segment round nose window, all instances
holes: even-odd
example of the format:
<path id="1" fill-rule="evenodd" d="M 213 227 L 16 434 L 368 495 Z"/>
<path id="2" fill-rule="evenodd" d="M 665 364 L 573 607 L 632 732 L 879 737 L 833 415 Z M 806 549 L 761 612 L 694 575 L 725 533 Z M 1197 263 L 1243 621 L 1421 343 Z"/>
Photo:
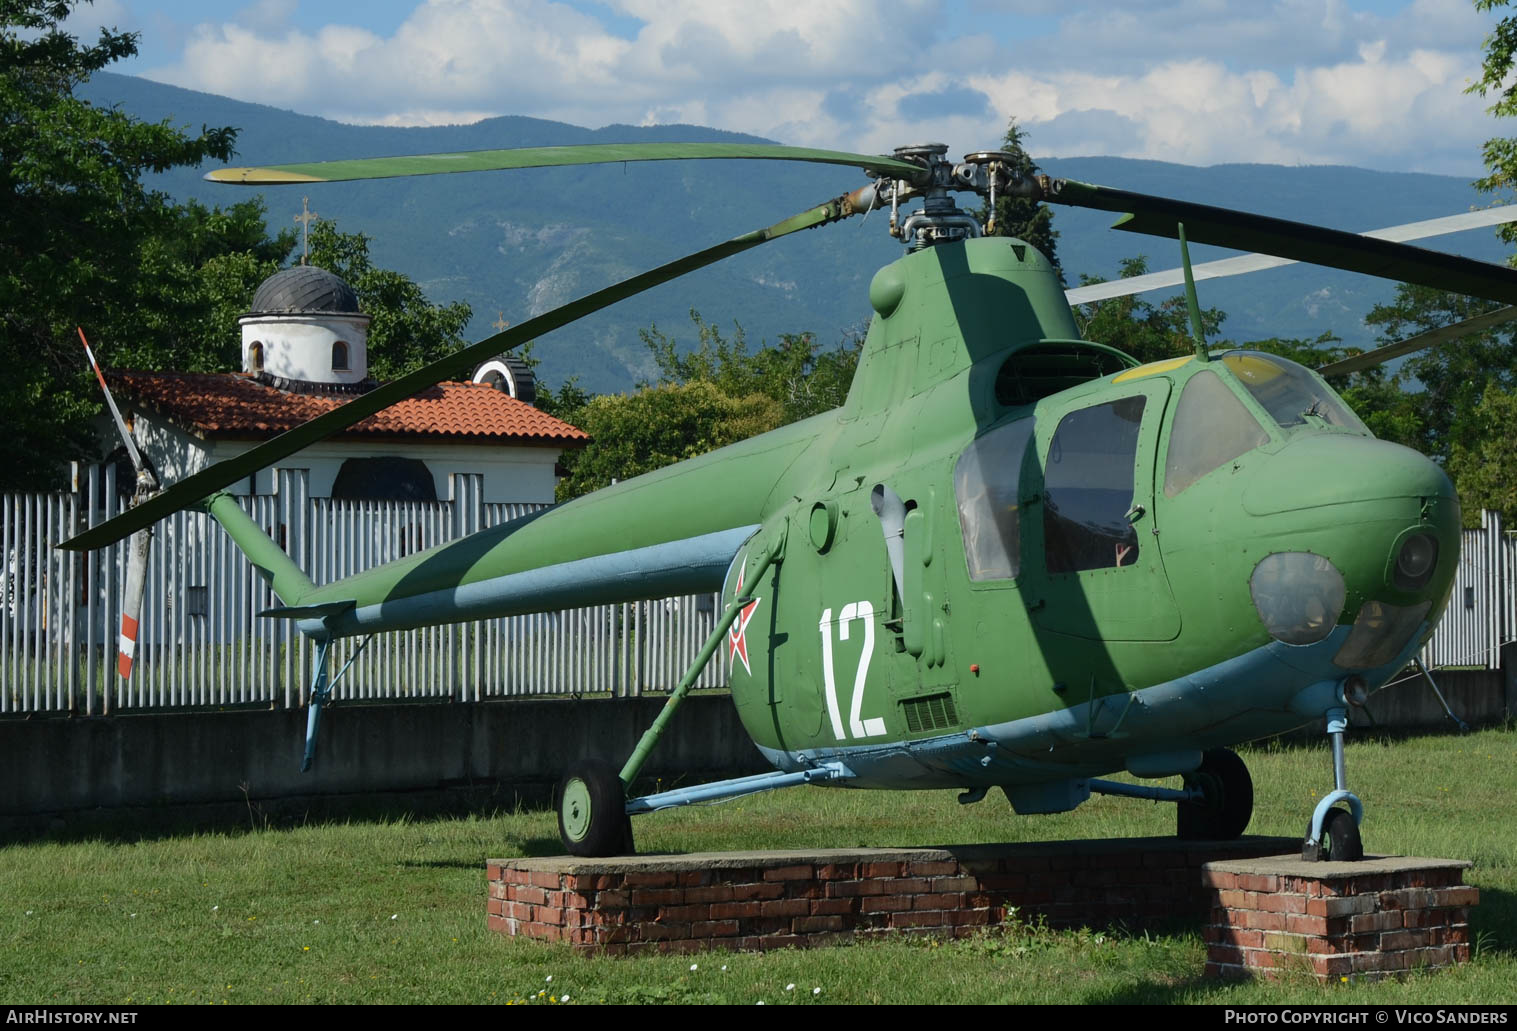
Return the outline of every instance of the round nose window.
<path id="1" fill-rule="evenodd" d="M 1260 618 L 1272 637 L 1292 646 L 1310 644 L 1323 640 L 1336 624 L 1346 598 L 1346 587 L 1341 573 L 1324 557 L 1308 553 L 1275 553 L 1258 562 L 1250 580 L 1250 594 Z"/>
<path id="2" fill-rule="evenodd" d="M 1436 539 L 1429 534 L 1419 533 L 1410 536 L 1403 541 L 1396 557 L 1394 577 L 1395 586 L 1404 590 L 1415 590 L 1424 586 L 1429 580 L 1436 566 L 1438 553 L 1438 544 Z"/>

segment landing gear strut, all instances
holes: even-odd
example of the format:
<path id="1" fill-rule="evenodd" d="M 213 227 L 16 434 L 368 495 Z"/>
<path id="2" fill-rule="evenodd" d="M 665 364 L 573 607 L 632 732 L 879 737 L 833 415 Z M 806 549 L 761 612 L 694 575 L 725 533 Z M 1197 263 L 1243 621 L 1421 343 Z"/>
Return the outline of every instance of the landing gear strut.
<path id="1" fill-rule="evenodd" d="M 1363 806 L 1359 799 L 1347 790 L 1343 738 L 1348 725 L 1346 708 L 1333 708 L 1326 715 L 1326 729 L 1332 743 L 1335 789 L 1321 800 L 1314 811 L 1302 849 L 1302 859 L 1308 861 L 1359 861 L 1364 855 L 1359 829 L 1363 814 Z M 1340 800 L 1349 805 L 1347 810 L 1335 807 Z"/>
<path id="2" fill-rule="evenodd" d="M 627 794 L 671 718 L 715 652 L 743 607 L 752 602 L 751 590 L 746 594 L 736 592 L 692 663 L 621 770 L 601 760 L 585 759 L 572 764 L 560 783 L 558 819 L 561 840 L 567 851 L 576 856 L 603 857 L 635 852 L 628 813 L 649 811 L 660 806 L 649 801 L 665 804 L 688 804 L 690 797 L 671 799 L 667 795 L 690 795 L 677 792 L 629 800 Z M 782 522 L 774 533 L 747 557 L 737 583 L 756 585 L 767 570 L 782 557 L 786 524 Z M 838 774 L 833 770 L 816 770 L 797 775 L 777 775 L 779 780 L 797 776 L 800 783 L 818 777 L 830 778 Z M 781 785 L 767 777 L 739 778 L 738 784 L 762 780 L 760 790 Z M 710 797 L 722 797 L 746 792 L 718 792 Z"/>
<path id="3" fill-rule="evenodd" d="M 1177 837 L 1184 840 L 1230 840 L 1241 836 L 1250 821 L 1253 807 L 1253 789 L 1251 777 L 1242 759 L 1230 749 L 1212 749 L 1203 753 L 1202 763 L 1196 771 L 1183 775 L 1186 786 L 1203 792 L 1203 799 L 1192 802 L 1183 801 L 1177 804 Z"/>

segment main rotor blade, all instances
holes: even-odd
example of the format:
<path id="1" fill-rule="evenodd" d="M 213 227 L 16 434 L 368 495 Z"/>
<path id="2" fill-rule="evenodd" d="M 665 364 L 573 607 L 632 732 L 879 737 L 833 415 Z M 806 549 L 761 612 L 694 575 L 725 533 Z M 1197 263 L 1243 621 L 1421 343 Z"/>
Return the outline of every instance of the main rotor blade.
<path id="1" fill-rule="evenodd" d="M 1112 228 L 1177 239 L 1177 223 L 1183 223 L 1189 241 L 1247 250 L 1439 289 L 1517 304 L 1517 269 L 1308 224 L 1067 180 L 1050 180 L 1040 200 L 1124 213 Z"/>
<path id="2" fill-rule="evenodd" d="M 1517 205 L 1503 205 L 1496 207 L 1367 231 L 1357 235 L 1375 239 L 1403 242 L 1517 221 Z M 1183 269 L 1175 268 L 1066 290 L 1066 300 L 1071 304 L 1088 303 L 1181 285 L 1184 281 Z M 1257 253 L 1198 264 L 1192 267 L 1195 280 L 1223 278 L 1298 263 L 1297 260 Z"/>
<path id="3" fill-rule="evenodd" d="M 1317 368 L 1318 373 L 1324 376 L 1340 375 L 1363 370 L 1404 355 L 1489 329 L 1517 318 L 1517 306 L 1507 306 L 1473 318 L 1424 332 L 1394 343 Z"/>
<path id="4" fill-rule="evenodd" d="M 473 364 L 675 278 L 793 232 L 826 224 L 865 211 L 874 195 L 870 185 L 783 220 L 678 259 L 595 292 L 480 341 L 380 387 L 249 450 L 181 480 L 150 499 L 57 545 L 62 550 L 87 551 L 108 545 L 245 477 L 326 437 L 346 429 L 389 406 L 464 371 Z"/>
<path id="5" fill-rule="evenodd" d="M 923 165 L 891 157 L 767 144 L 725 143 L 625 143 L 478 151 L 319 162 L 260 167 L 224 168 L 207 173 L 204 178 L 214 182 L 262 186 L 267 185 L 357 180 L 461 172 L 621 162 L 696 159 L 746 159 L 798 161 L 850 166 L 893 178 L 914 179 L 928 175 Z"/>

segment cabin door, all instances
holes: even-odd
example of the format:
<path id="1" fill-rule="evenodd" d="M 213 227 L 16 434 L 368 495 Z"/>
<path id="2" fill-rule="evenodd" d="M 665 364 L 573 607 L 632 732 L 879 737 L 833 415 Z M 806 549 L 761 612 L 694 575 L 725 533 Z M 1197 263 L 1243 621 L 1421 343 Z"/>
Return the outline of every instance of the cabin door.
<path id="1" fill-rule="evenodd" d="M 1099 641 L 1167 641 L 1179 636 L 1180 616 L 1164 570 L 1157 533 L 1163 514 L 1156 502 L 1155 473 L 1158 438 L 1169 393 L 1168 380 L 1157 377 L 1132 384 L 1131 392 L 1121 396 L 1085 397 L 1037 414 L 1036 445 L 1042 481 L 1033 511 L 1024 516 L 1023 590 L 1036 622 L 1045 631 Z"/>

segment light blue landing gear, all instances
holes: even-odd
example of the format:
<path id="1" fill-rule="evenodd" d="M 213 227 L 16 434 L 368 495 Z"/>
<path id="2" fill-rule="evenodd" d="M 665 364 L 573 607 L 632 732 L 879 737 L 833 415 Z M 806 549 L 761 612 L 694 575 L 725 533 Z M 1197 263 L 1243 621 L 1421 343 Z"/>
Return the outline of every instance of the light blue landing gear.
<path id="1" fill-rule="evenodd" d="M 331 642 L 329 637 L 318 642 L 318 649 L 308 705 L 308 714 L 304 753 L 301 768 L 302 773 L 309 772 L 314 764 L 322 711 L 330 696 L 333 683 L 328 676 L 328 654 Z"/>
<path id="2" fill-rule="evenodd" d="M 1356 861 L 1362 859 L 1364 854 L 1359 828 L 1363 817 L 1363 803 L 1347 789 L 1343 737 L 1348 725 L 1346 708 L 1333 708 L 1326 713 L 1326 728 L 1332 744 L 1335 784 L 1335 789 L 1320 801 L 1314 811 L 1302 849 L 1302 859 L 1308 861 Z M 1349 808 L 1338 808 L 1336 804 L 1344 801 Z"/>
<path id="3" fill-rule="evenodd" d="M 832 762 L 799 773 L 779 771 L 709 783 L 627 799 L 623 782 L 612 764 L 587 758 L 572 766 L 560 785 L 559 826 L 562 841 L 571 854 L 592 857 L 632 854 L 634 848 L 629 816 L 675 807 L 713 802 L 795 785 L 851 779 L 854 775 L 842 763 Z"/>
<path id="4" fill-rule="evenodd" d="M 1234 840 L 1244 833 L 1252 816 L 1254 795 L 1251 777 L 1243 760 L 1234 751 L 1219 748 L 1204 751 L 1200 767 L 1183 776 L 1189 797 L 1178 801 L 1176 813 L 1176 836 L 1183 840 Z"/>
<path id="5" fill-rule="evenodd" d="M 1251 778 L 1241 759 L 1230 750 L 1218 749 L 1204 753 L 1202 765 L 1196 770 L 1183 776 L 1185 785 L 1181 790 L 1100 780 L 1089 781 L 1089 790 L 1094 793 L 1177 803 L 1177 837 L 1183 840 L 1232 840 L 1242 834 L 1252 816 L 1253 794 Z"/>
<path id="6" fill-rule="evenodd" d="M 330 701 L 333 689 L 373 638 L 371 633 L 357 648 L 335 677 L 328 677 L 328 654 L 332 643 L 331 638 L 323 638 L 318 641 L 318 648 L 309 697 L 307 726 L 301 772 L 310 772 L 315 762 L 320 724 L 323 709 Z"/>
<path id="7" fill-rule="evenodd" d="M 813 779 L 812 770 L 803 775 L 777 773 L 744 778 L 627 800 L 627 790 L 635 780 L 673 715 L 713 655 L 744 606 L 752 603 L 752 591 L 731 599 L 692 663 L 620 771 L 602 760 L 584 759 L 571 766 L 559 784 L 558 820 L 561 842 L 570 854 L 587 857 L 602 857 L 634 853 L 634 844 L 629 815 L 661 808 L 740 795 Z M 785 536 L 783 523 L 775 534 L 752 552 L 745 563 L 746 583 L 757 584 L 773 563 L 782 559 Z M 816 777 L 833 777 L 831 770 L 815 771 Z"/>
<path id="8" fill-rule="evenodd" d="M 630 799 L 625 804 L 626 813 L 631 814 L 652 812 L 656 810 L 700 803 L 718 801 L 785 787 L 851 779 L 854 775 L 842 762 L 828 762 L 811 769 L 794 772 L 777 771 L 745 777 L 713 782 Z"/>

